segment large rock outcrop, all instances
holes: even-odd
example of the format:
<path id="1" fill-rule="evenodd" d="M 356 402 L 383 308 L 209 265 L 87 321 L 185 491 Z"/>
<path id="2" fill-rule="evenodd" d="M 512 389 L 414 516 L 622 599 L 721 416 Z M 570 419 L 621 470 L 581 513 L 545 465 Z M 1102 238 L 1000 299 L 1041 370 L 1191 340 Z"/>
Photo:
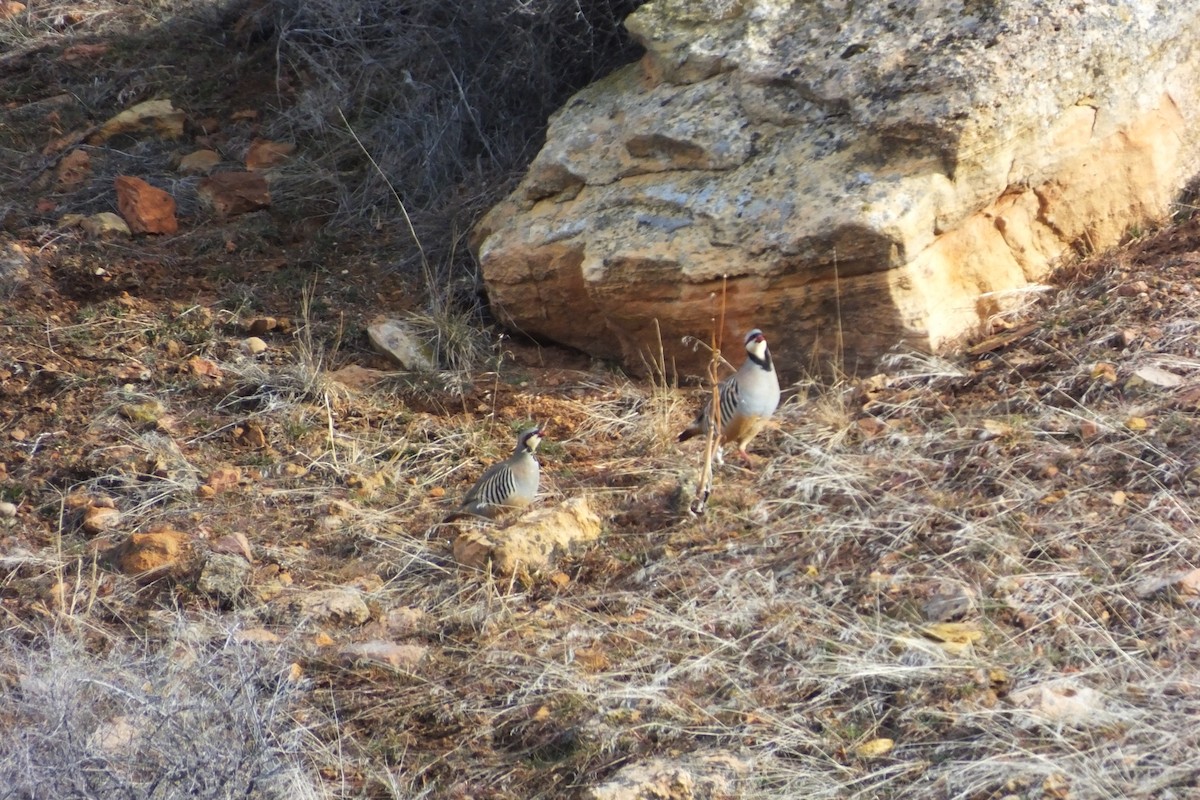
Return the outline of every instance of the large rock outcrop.
<path id="1" fill-rule="evenodd" d="M 680 344 L 684 333 L 707 339 L 726 274 L 726 349 L 752 324 L 764 328 L 783 367 L 859 367 L 900 342 L 935 349 L 953 342 L 1005 307 L 1013 292 L 1043 278 L 1063 256 L 1110 247 L 1132 231 L 1161 219 L 1200 166 L 1200 4 L 1163 0 L 1063 3 L 1056 0 L 899 0 L 885 4 L 806 0 L 654 0 L 629 17 L 627 27 L 647 49 L 644 58 L 578 93 L 551 121 L 544 148 L 517 189 L 479 224 L 474 240 L 493 306 L 515 328 L 641 367 L 660 323 L 667 355 L 683 372 L 697 371 L 706 356 Z"/>

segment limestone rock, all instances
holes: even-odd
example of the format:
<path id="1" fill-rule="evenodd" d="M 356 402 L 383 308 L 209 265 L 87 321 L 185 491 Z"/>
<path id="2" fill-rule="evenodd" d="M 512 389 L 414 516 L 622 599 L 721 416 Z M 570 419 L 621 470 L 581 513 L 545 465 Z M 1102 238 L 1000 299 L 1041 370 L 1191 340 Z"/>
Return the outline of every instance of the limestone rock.
<path id="1" fill-rule="evenodd" d="M 219 217 L 228 217 L 268 208 L 271 203 L 270 193 L 266 179 L 260 174 L 248 172 L 231 171 L 214 174 L 200 181 L 197 188 L 198 195 Z"/>
<path id="2" fill-rule="evenodd" d="M 93 238 L 107 238 L 113 236 L 127 237 L 132 235 L 130 228 L 121 216 L 112 212 L 101 212 L 85 217 L 81 215 L 69 214 L 64 216 L 61 221 L 63 225 L 77 225 Z"/>
<path id="3" fill-rule="evenodd" d="M 1039 281 L 1066 255 L 1109 247 L 1131 229 L 1161 218 L 1200 165 L 1200 61 L 1192 53 L 1200 31 L 1200 5 L 1154 1 L 1147 8 L 1021 0 L 943 5 L 907 0 L 884 4 L 788 3 L 760 0 L 731 3 L 656 0 L 640 7 L 625 24 L 648 51 L 643 59 L 578 92 L 550 121 L 545 146 L 516 190 L 483 219 L 472 237 L 494 309 L 515 327 L 644 370 L 643 354 L 657 351 L 655 319 L 660 323 L 667 362 L 698 375 L 708 355 L 681 344 L 684 334 L 706 337 L 719 307 L 722 276 L 729 276 L 724 342 L 735 344 L 751 325 L 765 329 L 784 372 L 792 375 L 815 354 L 841 348 L 844 368 L 854 369 L 901 342 L 934 349 L 950 345 L 1017 297 L 1005 291 Z"/>
<path id="4" fill-rule="evenodd" d="M 138 178 L 127 176 L 117 176 L 114 181 L 117 195 L 118 209 L 133 233 L 172 234 L 178 232 L 178 223 L 175 215 L 176 203 L 169 193 L 157 188 Z"/>
<path id="5" fill-rule="evenodd" d="M 375 349 L 390 358 L 405 370 L 427 372 L 434 371 L 437 367 L 428 345 L 421 342 L 410 326 L 399 320 L 393 319 L 379 319 L 372 322 L 367 329 L 368 338 Z"/>
<path id="6" fill-rule="evenodd" d="M 587 800 L 733 800 L 744 795 L 739 786 L 750 774 L 751 766 L 749 762 L 730 753 L 714 752 L 705 754 L 692 754 L 673 759 L 656 758 L 630 764 L 622 768 L 606 783 L 586 790 L 582 796 Z"/>
<path id="7" fill-rule="evenodd" d="M 370 612 L 360 592 L 346 586 L 298 594 L 285 600 L 285 615 L 315 622 L 349 626 L 360 626 L 368 620 Z"/>
<path id="8" fill-rule="evenodd" d="M 586 497 L 577 497 L 564 502 L 556 507 L 536 510 L 525 515 L 505 529 L 484 531 L 469 528 L 460 532 L 453 544 L 454 558 L 465 567 L 480 569 L 486 568 L 489 563 L 501 574 L 512 574 L 519 569 L 534 571 L 547 569 L 562 555 L 577 552 L 600 537 L 601 520 L 590 507 Z"/>

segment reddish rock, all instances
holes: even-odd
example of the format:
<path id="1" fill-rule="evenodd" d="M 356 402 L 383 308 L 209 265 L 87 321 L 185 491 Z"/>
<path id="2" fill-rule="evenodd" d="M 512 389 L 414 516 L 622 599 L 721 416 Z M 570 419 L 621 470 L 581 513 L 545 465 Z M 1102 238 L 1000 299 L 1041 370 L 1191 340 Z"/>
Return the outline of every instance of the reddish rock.
<path id="1" fill-rule="evenodd" d="M 133 233 L 174 234 L 178 229 L 178 223 L 175 215 L 176 203 L 169 193 L 150 185 L 141 179 L 128 176 L 117 176 L 114 181 L 117 193 L 117 202 L 119 211 Z"/>
<path id="2" fill-rule="evenodd" d="M 124 542 L 108 552 L 108 557 L 118 570 L 124 574 L 139 576 L 157 575 L 178 565 L 184 554 L 189 542 L 187 534 L 170 529 L 163 529 L 158 531 L 141 534 L 133 534 Z"/>
<path id="3" fill-rule="evenodd" d="M 208 204 L 218 216 L 229 217 L 269 207 L 271 202 L 267 181 L 262 175 L 249 172 L 223 172 L 211 176 L 201 181 L 198 187 L 198 194 L 202 201 Z"/>

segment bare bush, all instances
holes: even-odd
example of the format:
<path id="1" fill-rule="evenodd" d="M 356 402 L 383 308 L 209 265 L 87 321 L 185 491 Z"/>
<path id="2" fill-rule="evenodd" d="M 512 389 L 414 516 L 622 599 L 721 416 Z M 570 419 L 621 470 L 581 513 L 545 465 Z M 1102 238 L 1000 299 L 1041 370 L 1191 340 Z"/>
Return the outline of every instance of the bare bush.
<path id="1" fill-rule="evenodd" d="M 324 796 L 307 773 L 299 754 L 304 732 L 287 713 L 296 687 L 286 679 L 285 666 L 243 646 L 196 645 L 180 639 L 167 646 L 114 646 L 104 654 L 94 653 L 67 634 L 51 633 L 46 641 L 31 645 L 10 644 L 0 652 L 0 667 L 14 684 L 0 697 L 0 715 L 7 733 L 0 742 L 0 786 L 6 787 L 2 797 L 36 800 L 43 798 L 230 798 L 314 798 Z"/>
<path id="2" fill-rule="evenodd" d="M 537 152 L 549 115 L 572 93 L 614 67 L 632 60 L 635 52 L 621 28 L 623 18 L 640 3 L 633 0 L 566 0 L 392 3 L 387 0 L 357 0 L 347 5 L 326 0 L 275 0 L 281 58 L 304 77 L 297 102 L 287 109 L 279 123 L 289 136 L 314 142 L 316 170 L 292 177 L 297 181 L 318 181 L 304 196 L 328 199 L 328 212 L 344 220 L 369 221 L 398 216 L 397 198 L 405 205 L 431 262 L 440 263 L 452 254 L 457 239 L 483 210 L 511 185 L 511 177 Z"/>

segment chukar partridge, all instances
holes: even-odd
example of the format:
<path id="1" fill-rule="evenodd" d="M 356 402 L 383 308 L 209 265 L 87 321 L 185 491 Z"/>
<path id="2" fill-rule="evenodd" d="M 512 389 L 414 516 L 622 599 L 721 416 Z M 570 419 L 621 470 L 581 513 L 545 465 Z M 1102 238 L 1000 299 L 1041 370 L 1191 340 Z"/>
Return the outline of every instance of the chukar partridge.
<path id="1" fill-rule="evenodd" d="M 730 442 L 736 443 L 738 455 L 747 462 L 751 459 L 745 449 L 748 444 L 764 427 L 779 405 L 781 393 L 779 382 L 765 337 L 760 329 L 753 329 L 745 335 L 746 360 L 735 374 L 720 383 L 718 393 L 720 408 L 720 445 L 716 454 L 718 463 L 723 463 L 722 446 Z M 712 420 L 710 396 L 694 420 L 677 438 L 681 442 L 708 432 Z"/>
<path id="2" fill-rule="evenodd" d="M 471 516 L 494 518 L 507 509 L 523 508 L 534 500 L 539 486 L 539 465 L 534 454 L 542 439 L 542 430 L 536 427 L 521 431 L 514 451 L 510 457 L 489 467 L 466 494 L 459 508 L 445 518 L 444 522 Z"/>

